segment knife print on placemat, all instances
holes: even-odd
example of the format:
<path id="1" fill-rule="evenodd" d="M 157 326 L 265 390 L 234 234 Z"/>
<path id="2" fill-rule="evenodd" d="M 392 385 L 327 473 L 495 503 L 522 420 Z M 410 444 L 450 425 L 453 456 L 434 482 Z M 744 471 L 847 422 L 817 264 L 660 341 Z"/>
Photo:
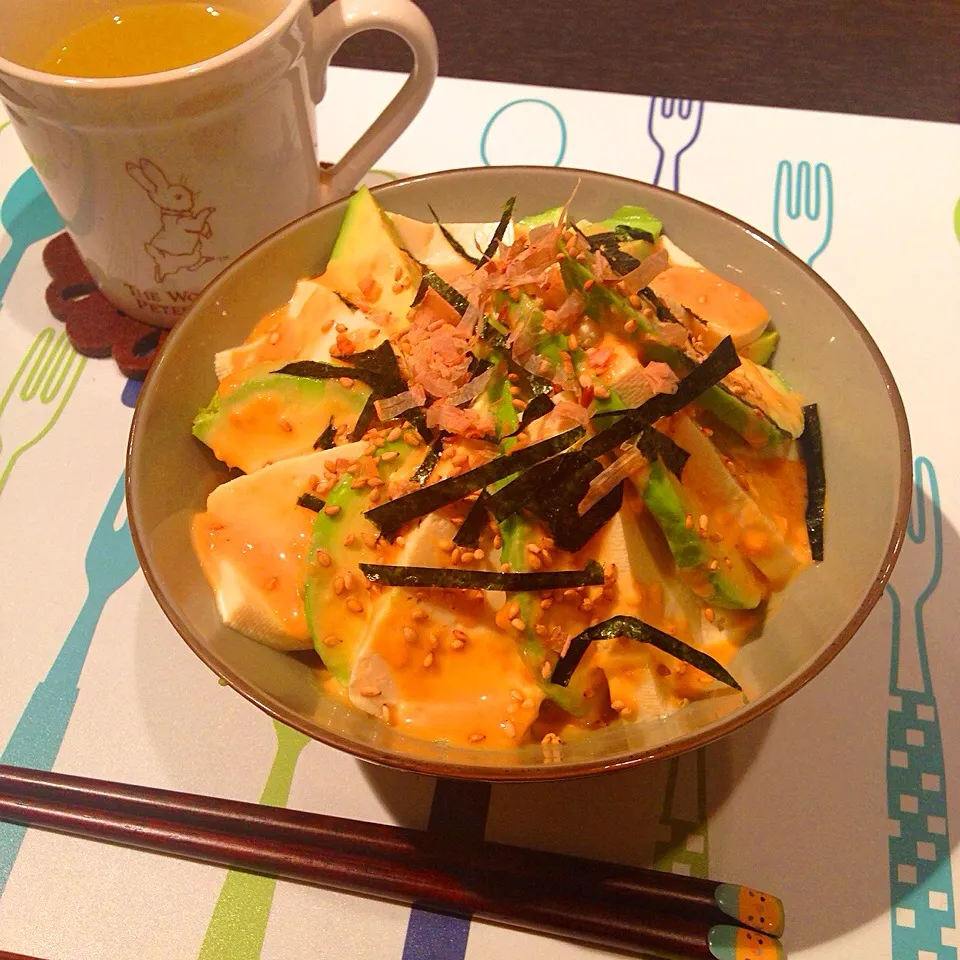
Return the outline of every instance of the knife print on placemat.
<path id="1" fill-rule="evenodd" d="M 773 208 L 773 234 L 776 240 L 811 266 L 829 244 L 833 227 L 834 195 L 831 169 L 826 163 L 818 162 L 813 168 L 809 161 L 801 161 L 794 166 L 790 161 L 780 160 L 775 177 Z"/>
<path id="2" fill-rule="evenodd" d="M 664 97 L 652 97 L 650 103 L 647 126 L 648 136 L 658 150 L 657 164 L 651 183 L 680 192 L 680 163 L 682 155 L 691 147 L 700 134 L 704 109 L 703 101 Z"/>
<path id="3" fill-rule="evenodd" d="M 891 650 L 887 742 L 887 801 L 890 826 L 889 851 L 892 951 L 893 960 L 957 960 L 957 946 L 944 762 L 936 698 L 933 691 L 924 624 L 924 607 L 942 578 L 943 535 L 938 483 L 932 462 L 924 456 L 915 460 L 913 508 L 898 569 L 917 569 L 925 580 L 921 589 L 903 597 L 892 583 L 886 589 L 892 604 Z"/>
<path id="4" fill-rule="evenodd" d="M 681 755 L 670 760 L 663 808 L 660 819 L 661 830 L 669 836 L 656 842 L 654 850 L 654 867 L 659 870 L 690 876 L 709 877 L 709 849 L 706 789 L 706 749 L 702 748 L 693 753 Z"/>
<path id="5" fill-rule="evenodd" d="M 499 107 L 487 121 L 482 132 L 480 142 L 480 154 L 482 162 L 486 166 L 515 162 L 516 139 L 510 139 L 510 155 L 501 159 L 490 159 L 490 136 L 498 121 L 509 111 L 518 106 L 533 105 L 545 108 L 548 126 L 552 126 L 551 121 L 555 121 L 557 126 L 557 144 L 554 150 L 552 137 L 546 134 L 546 130 L 533 131 L 528 125 L 525 129 L 524 145 L 536 144 L 546 146 L 543 157 L 531 157 L 526 154 L 520 162 L 527 164 L 540 164 L 546 166 L 560 166 L 565 156 L 567 145 L 567 127 L 563 115 L 555 105 L 541 98 L 522 98 L 513 100 Z"/>
<path id="6" fill-rule="evenodd" d="M 437 779 L 427 830 L 435 835 L 457 844 L 481 843 L 484 839 L 492 786 L 488 783 Z M 458 917 L 439 913 L 414 905 L 411 909 L 402 956 L 402 960 L 461 960 L 465 957 L 471 921 L 469 917 Z"/>
<path id="7" fill-rule="evenodd" d="M 0 757 L 2 763 L 42 770 L 52 770 L 63 741 L 79 695 L 79 681 L 97 625 L 109 598 L 134 575 L 138 567 L 126 517 L 118 527 L 115 523 L 124 501 L 124 475 L 120 474 L 87 548 L 85 568 L 88 587 L 86 598 L 76 619 L 45 679 L 37 685 Z M 8 823 L 0 823 L 0 897 L 3 892 L 27 829 Z"/>
<path id="8" fill-rule="evenodd" d="M 226 876 L 200 951 L 199 960 L 258 960 L 261 954 L 276 885 L 275 878 L 231 870 Z M 263 805 L 282 807 L 287 805 L 297 762 L 309 738 L 274 719 L 277 742 L 276 753 L 259 801 Z"/>

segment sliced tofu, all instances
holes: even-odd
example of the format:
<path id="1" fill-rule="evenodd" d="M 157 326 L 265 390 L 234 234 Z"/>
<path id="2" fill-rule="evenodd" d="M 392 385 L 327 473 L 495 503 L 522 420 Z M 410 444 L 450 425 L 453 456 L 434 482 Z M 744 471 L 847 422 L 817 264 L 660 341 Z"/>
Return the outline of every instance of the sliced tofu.
<path id="1" fill-rule="evenodd" d="M 351 677 L 349 695 L 355 705 L 417 738 L 447 741 L 461 745 L 507 748 L 517 745 L 536 718 L 543 694 L 532 680 L 519 655 L 515 638 L 496 624 L 496 614 L 488 593 L 479 598 L 466 592 L 387 588 L 378 598 Z M 450 519 L 432 513 L 408 537 L 400 562 L 406 565 L 449 566 L 449 554 L 440 547 L 456 533 L 456 526 Z"/>
<path id="2" fill-rule="evenodd" d="M 727 335 L 731 336 L 738 349 L 752 343 L 763 334 L 771 320 L 767 309 L 747 291 L 713 273 L 684 252 L 666 237 L 661 237 L 662 248 L 668 252 L 670 267 L 651 281 L 650 286 L 657 295 L 680 304 L 699 318 L 693 331 L 704 340 L 705 345 L 711 348 Z"/>
<path id="3" fill-rule="evenodd" d="M 711 621 L 705 615 L 705 606 L 675 577 L 673 560 L 657 526 L 632 490 L 627 490 L 623 509 L 610 521 L 589 549 L 603 564 L 616 564 L 618 573 L 616 594 L 609 606 L 595 605 L 592 616 L 606 619 L 616 614 L 632 615 L 727 664 L 737 645 L 757 623 L 757 615 L 724 610 Z M 628 721 L 643 721 L 665 717 L 679 709 L 691 693 L 699 691 L 710 679 L 652 647 L 628 639 L 617 638 L 595 642 L 577 670 L 601 669 L 606 678 L 611 705 Z M 585 628 L 587 624 L 569 620 L 569 614 L 563 614 L 573 631 Z"/>
<path id="4" fill-rule="evenodd" d="M 226 381 L 221 392 L 226 392 L 260 370 L 278 368 L 286 363 L 298 360 L 330 361 L 330 348 L 335 346 L 340 327 L 344 327 L 351 339 L 362 343 L 364 349 L 373 348 L 385 338 L 383 332 L 364 314 L 347 306 L 334 292 L 312 280 L 300 280 L 290 301 L 260 321 L 241 346 L 218 352 L 215 356 L 215 369 L 218 380 Z"/>
<path id="5" fill-rule="evenodd" d="M 389 214 L 404 246 L 414 258 L 429 267 L 441 277 L 451 283 L 474 271 L 477 266 L 457 252 L 444 235 L 438 223 L 428 223 L 396 214 Z M 498 222 L 486 223 L 444 223 L 444 228 L 468 255 L 477 258 L 481 256 L 495 233 Z M 503 239 L 508 246 L 514 240 L 514 227 L 512 221 L 508 226 Z"/>
<path id="6" fill-rule="evenodd" d="M 315 512 L 296 503 L 300 496 L 314 487 L 313 478 L 323 476 L 325 463 L 338 458 L 355 459 L 362 455 L 366 445 L 354 443 L 285 460 L 217 487 L 208 498 L 206 511 L 194 517 L 192 532 L 195 549 L 206 577 L 215 594 L 218 609 L 225 624 L 269 646 L 283 650 L 311 649 L 312 644 L 303 608 L 303 583 Z"/>

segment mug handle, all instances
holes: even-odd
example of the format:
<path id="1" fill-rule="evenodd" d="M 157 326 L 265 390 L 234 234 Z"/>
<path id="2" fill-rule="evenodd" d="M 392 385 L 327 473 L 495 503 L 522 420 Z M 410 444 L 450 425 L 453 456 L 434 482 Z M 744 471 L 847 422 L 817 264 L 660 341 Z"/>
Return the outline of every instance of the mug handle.
<path id="1" fill-rule="evenodd" d="M 361 137 L 333 167 L 320 169 L 321 195 L 325 204 L 348 194 L 409 125 L 426 101 L 438 74 L 438 51 L 435 33 L 425 14 L 411 0 L 336 0 L 313 18 L 314 51 L 312 64 L 314 100 L 319 103 L 325 89 L 327 69 L 333 56 L 346 39 L 365 30 L 375 29 L 392 32 L 405 41 L 415 56 L 413 69 L 401 89 Z"/>

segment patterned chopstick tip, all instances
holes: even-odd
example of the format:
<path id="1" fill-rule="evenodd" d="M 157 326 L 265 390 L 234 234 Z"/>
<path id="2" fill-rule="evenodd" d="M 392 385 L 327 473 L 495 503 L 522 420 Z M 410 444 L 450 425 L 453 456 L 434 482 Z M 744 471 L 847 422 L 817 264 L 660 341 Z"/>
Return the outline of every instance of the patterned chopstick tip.
<path id="1" fill-rule="evenodd" d="M 717 925 L 710 928 L 707 939 L 711 955 L 718 960 L 785 960 L 786 956 L 779 940 L 758 932 L 739 927 L 723 925 Z"/>
<path id="2" fill-rule="evenodd" d="M 776 938 L 782 937 L 785 926 L 785 914 L 782 901 L 777 897 L 761 891 L 735 884 L 720 883 L 717 887 L 714 895 L 716 903 L 721 911 L 743 925 Z"/>

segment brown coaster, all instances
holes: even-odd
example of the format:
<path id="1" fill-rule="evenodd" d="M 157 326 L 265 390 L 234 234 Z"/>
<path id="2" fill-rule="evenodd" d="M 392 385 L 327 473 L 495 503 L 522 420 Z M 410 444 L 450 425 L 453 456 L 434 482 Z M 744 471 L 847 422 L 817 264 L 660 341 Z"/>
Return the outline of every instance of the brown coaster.
<path id="1" fill-rule="evenodd" d="M 81 259 L 71 238 L 64 232 L 53 237 L 45 246 L 42 257 L 45 266 L 52 279 L 46 291 L 46 302 L 53 316 L 64 323 L 67 335 L 75 350 L 85 356 L 99 358 L 113 356 L 122 374 L 131 379 L 142 380 L 169 331 L 137 321 L 116 308 L 100 292 Z"/>

